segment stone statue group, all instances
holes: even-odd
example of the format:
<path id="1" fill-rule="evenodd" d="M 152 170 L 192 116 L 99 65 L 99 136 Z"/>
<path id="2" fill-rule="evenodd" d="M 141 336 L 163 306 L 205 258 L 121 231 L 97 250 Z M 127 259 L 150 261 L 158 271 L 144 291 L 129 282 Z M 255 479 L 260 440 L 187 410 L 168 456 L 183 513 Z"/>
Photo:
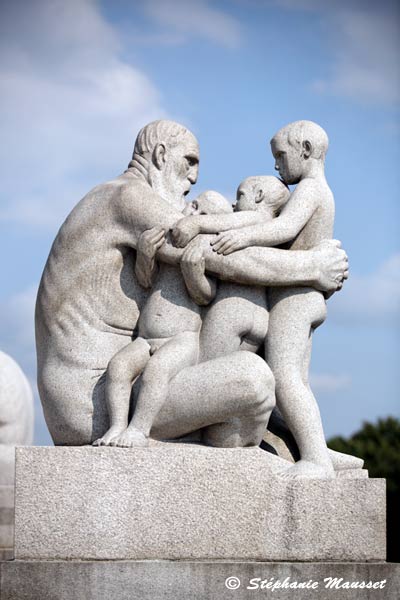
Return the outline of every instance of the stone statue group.
<path id="1" fill-rule="evenodd" d="M 147 446 L 150 438 L 167 441 L 190 440 L 216 447 L 259 446 L 276 403 L 299 448 L 300 460 L 281 472 L 284 477 L 331 478 L 343 460 L 327 449 L 318 407 L 307 380 L 313 331 L 326 319 L 326 299 L 342 286 L 348 275 L 347 255 L 333 239 L 334 199 L 323 172 L 329 138 L 321 127 L 311 121 L 298 121 L 280 129 L 271 140 L 271 150 L 280 176 L 251 176 L 240 183 L 234 207 L 216 191 L 206 191 L 190 202 L 184 200 L 198 176 L 199 148 L 195 136 L 179 123 L 163 120 L 150 123 L 138 133 L 131 162 L 124 174 L 91 190 L 70 213 L 55 239 L 41 280 L 36 307 L 36 330 L 39 390 L 48 427 L 56 445 Z M 296 185 L 291 193 L 287 185 Z"/>

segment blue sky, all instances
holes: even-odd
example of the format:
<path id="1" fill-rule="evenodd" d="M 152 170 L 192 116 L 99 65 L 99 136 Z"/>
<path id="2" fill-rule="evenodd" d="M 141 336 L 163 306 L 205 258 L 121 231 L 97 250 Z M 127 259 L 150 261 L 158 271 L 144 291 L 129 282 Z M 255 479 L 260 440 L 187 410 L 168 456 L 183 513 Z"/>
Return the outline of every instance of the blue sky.
<path id="1" fill-rule="evenodd" d="M 324 126 L 330 138 L 326 175 L 335 195 L 337 210 L 335 236 L 342 241 L 350 257 L 351 277 L 342 292 L 329 301 L 327 322 L 316 332 L 311 378 L 321 409 L 327 436 L 354 432 L 364 420 L 399 414 L 400 299 L 399 172 L 400 21 L 398 2 L 358 0 L 230 0 L 146 0 L 142 2 L 78 0 L 3 0 L 0 5 L 1 166 L 0 245 L 2 283 L 0 297 L 0 349 L 14 356 L 35 385 L 33 310 L 38 283 L 53 239 L 66 214 L 91 187 L 122 172 L 129 160 L 137 130 L 152 119 L 166 117 L 176 119 L 192 129 L 201 143 L 200 177 L 192 195 L 213 188 L 233 198 L 238 183 L 247 176 L 274 173 L 268 140 L 284 124 L 299 119 L 311 119 Z M 36 393 L 35 443 L 51 443 Z"/>

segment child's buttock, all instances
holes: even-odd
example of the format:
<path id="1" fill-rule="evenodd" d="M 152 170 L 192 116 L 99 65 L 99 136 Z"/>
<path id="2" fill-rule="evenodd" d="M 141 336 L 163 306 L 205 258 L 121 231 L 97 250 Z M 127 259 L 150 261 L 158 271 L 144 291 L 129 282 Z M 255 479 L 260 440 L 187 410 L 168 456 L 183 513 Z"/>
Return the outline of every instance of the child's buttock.
<path id="1" fill-rule="evenodd" d="M 327 313 L 326 302 L 322 293 L 310 287 L 300 287 L 298 288 L 270 288 L 268 295 L 269 297 L 270 319 L 279 318 L 288 321 L 294 318 L 296 320 L 302 319 L 310 324 L 314 329 L 324 322 Z"/>

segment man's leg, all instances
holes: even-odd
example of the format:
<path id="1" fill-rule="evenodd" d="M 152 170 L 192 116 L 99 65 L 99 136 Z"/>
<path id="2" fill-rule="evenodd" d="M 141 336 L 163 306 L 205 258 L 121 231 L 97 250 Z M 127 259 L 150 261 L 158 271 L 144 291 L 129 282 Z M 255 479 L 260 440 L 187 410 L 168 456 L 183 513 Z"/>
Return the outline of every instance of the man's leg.
<path id="1" fill-rule="evenodd" d="M 258 445 L 261 439 L 274 404 L 274 385 L 272 373 L 265 361 L 258 356 L 246 351 L 239 351 L 229 355 L 210 360 L 182 370 L 170 382 L 167 400 L 157 416 L 151 434 L 158 439 L 172 439 L 181 437 L 191 432 L 203 429 L 203 441 L 218 447 L 240 447 Z"/>

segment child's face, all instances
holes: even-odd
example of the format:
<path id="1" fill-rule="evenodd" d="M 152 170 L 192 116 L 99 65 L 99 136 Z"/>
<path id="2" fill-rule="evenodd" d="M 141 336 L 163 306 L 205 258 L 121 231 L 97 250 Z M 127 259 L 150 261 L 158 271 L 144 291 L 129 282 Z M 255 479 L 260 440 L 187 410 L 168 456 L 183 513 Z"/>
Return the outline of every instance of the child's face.
<path id="1" fill-rule="evenodd" d="M 186 205 L 183 213 L 185 216 L 200 215 L 207 215 L 225 213 L 232 212 L 232 208 L 229 203 L 222 198 L 217 198 L 205 193 L 200 195 L 191 202 Z"/>
<path id="2" fill-rule="evenodd" d="M 253 211 L 257 209 L 256 200 L 256 192 L 253 186 L 245 183 L 241 183 L 237 191 L 236 201 L 235 205 L 234 210 L 238 212 L 243 211 L 247 211 L 251 210 Z"/>
<path id="3" fill-rule="evenodd" d="M 301 151 L 290 145 L 286 139 L 282 136 L 277 137 L 272 139 L 271 146 L 272 153 L 275 159 L 275 170 L 278 171 L 281 178 L 287 185 L 296 184 L 300 181 L 303 175 L 304 162 Z"/>

